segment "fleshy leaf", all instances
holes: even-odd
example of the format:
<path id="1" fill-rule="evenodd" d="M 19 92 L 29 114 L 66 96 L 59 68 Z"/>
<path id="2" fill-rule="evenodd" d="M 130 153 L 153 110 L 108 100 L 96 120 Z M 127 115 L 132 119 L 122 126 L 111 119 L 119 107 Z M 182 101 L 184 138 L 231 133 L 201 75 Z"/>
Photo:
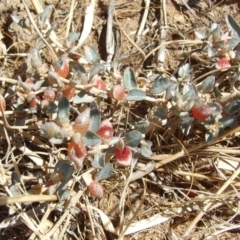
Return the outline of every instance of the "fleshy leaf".
<path id="1" fill-rule="evenodd" d="M 135 124 L 135 130 L 141 132 L 139 133 L 145 134 L 147 131 L 150 125 L 149 121 L 140 121 L 136 123 Z"/>
<path id="2" fill-rule="evenodd" d="M 62 94 L 59 99 L 58 109 L 56 122 L 60 125 L 62 125 L 68 123 L 69 123 L 69 113 L 70 105 L 68 100 L 69 99 L 65 98 Z"/>
<path id="3" fill-rule="evenodd" d="M 93 160 L 91 165 L 93 165 L 91 166 L 98 169 L 102 169 L 104 167 L 105 163 L 105 153 L 98 153 L 94 155 L 94 160 Z"/>
<path id="4" fill-rule="evenodd" d="M 154 113 L 154 116 L 160 118 L 162 120 L 167 119 L 167 111 L 164 107 L 160 106 L 161 107 L 158 107 Z"/>
<path id="5" fill-rule="evenodd" d="M 240 100 L 236 100 L 226 106 L 224 109 L 224 110 L 227 114 L 232 115 L 238 112 L 240 108 Z"/>
<path id="6" fill-rule="evenodd" d="M 204 93 L 209 93 L 213 90 L 215 83 L 215 77 L 213 76 L 208 76 L 207 78 L 203 80 L 202 85 L 202 89 Z"/>
<path id="7" fill-rule="evenodd" d="M 57 192 L 57 194 L 59 202 L 61 202 L 67 200 L 70 194 L 70 191 L 67 189 L 59 189 Z"/>
<path id="8" fill-rule="evenodd" d="M 136 89 L 137 87 L 137 85 L 135 75 L 133 69 L 129 67 L 127 67 L 124 71 L 123 77 L 123 81 L 125 88 L 129 90 L 129 91 L 133 89 Z"/>
<path id="9" fill-rule="evenodd" d="M 54 172 L 58 172 L 60 176 L 61 182 L 66 183 L 70 180 L 74 171 L 74 167 L 70 164 L 70 161 L 64 160 L 59 160 L 55 166 L 54 171 Z"/>
<path id="10" fill-rule="evenodd" d="M 112 175 L 113 169 L 112 165 L 110 163 L 106 163 L 102 169 L 96 174 L 95 180 L 99 181 L 102 180 L 107 179 Z"/>
<path id="11" fill-rule="evenodd" d="M 158 94 L 164 91 L 172 85 L 172 84 L 167 78 L 161 77 L 157 79 L 156 79 L 153 84 L 150 91 L 153 94 Z"/>
<path id="12" fill-rule="evenodd" d="M 11 175 L 11 180 L 12 184 L 20 183 L 21 182 L 19 177 L 17 173 L 18 172 L 13 171 Z"/>
<path id="13" fill-rule="evenodd" d="M 93 64 L 96 64 L 100 62 L 100 60 L 101 60 L 99 55 L 93 47 L 85 45 L 84 50 L 87 61 Z"/>
<path id="14" fill-rule="evenodd" d="M 131 131 L 125 134 L 124 139 L 125 144 L 130 147 L 134 147 L 138 146 L 138 145 L 142 139 L 142 134 L 139 132 L 134 130 L 132 131 Z"/>
<path id="15" fill-rule="evenodd" d="M 152 142 L 147 140 L 143 141 L 145 142 L 142 142 L 140 150 L 141 155 L 142 155 L 147 158 L 151 156 L 153 154 L 151 150 Z"/>
<path id="16" fill-rule="evenodd" d="M 175 95 L 175 94 L 178 89 L 179 84 L 178 83 L 174 83 L 169 87 L 167 88 L 166 93 L 166 99 L 172 99 Z"/>
<path id="17" fill-rule="evenodd" d="M 53 5 L 48 5 L 44 10 L 41 15 L 40 19 L 42 23 L 45 23 L 47 19 L 48 15 L 49 15 L 53 8 Z"/>
<path id="18" fill-rule="evenodd" d="M 219 134 L 219 130 L 217 130 L 217 131 L 212 133 L 210 132 L 206 132 L 205 137 L 205 141 L 209 144 L 210 144 L 217 138 Z"/>
<path id="19" fill-rule="evenodd" d="M 20 23 L 20 22 L 23 18 L 21 16 L 13 15 L 12 13 L 11 17 L 13 21 L 14 22 L 18 24 Z"/>
<path id="20" fill-rule="evenodd" d="M 91 81 L 93 77 L 97 74 L 102 71 L 105 71 L 106 70 L 106 66 L 102 64 L 98 64 L 94 66 L 91 70 L 89 78 Z"/>
<path id="21" fill-rule="evenodd" d="M 52 114 L 56 112 L 57 106 L 54 102 L 49 102 L 48 107 L 46 113 L 48 114 Z"/>
<path id="22" fill-rule="evenodd" d="M 94 131 L 92 132 L 97 132 L 98 128 L 99 129 L 101 122 L 101 116 L 100 112 L 97 108 L 93 107 L 90 112 L 90 123 L 89 130 Z"/>
<path id="23" fill-rule="evenodd" d="M 231 126 L 235 121 L 236 120 L 235 117 L 231 116 L 226 116 L 228 117 L 224 117 L 220 119 L 219 118 L 219 122 L 223 123 L 222 124 L 222 128 L 225 128 Z"/>
<path id="24" fill-rule="evenodd" d="M 92 98 L 92 96 L 87 94 L 85 91 L 82 91 L 80 92 L 76 95 L 74 96 L 73 101 L 74 104 L 86 103 L 90 103 L 94 101 L 95 100 L 93 96 Z"/>
<path id="25" fill-rule="evenodd" d="M 178 72 L 179 78 L 178 80 L 182 82 L 182 81 L 187 82 L 191 81 L 190 80 L 190 65 L 191 64 L 187 63 L 185 64 L 179 68 Z"/>
<path id="26" fill-rule="evenodd" d="M 82 141 L 84 144 L 84 145 L 88 146 L 92 146 L 97 144 L 101 142 L 101 138 L 95 133 L 91 131 L 87 131 L 83 137 L 82 136 Z"/>
<path id="27" fill-rule="evenodd" d="M 191 128 L 192 124 L 194 120 L 194 118 L 190 117 L 184 117 L 183 119 L 182 126 L 182 130 L 183 134 L 187 136 L 188 135 Z"/>
<path id="28" fill-rule="evenodd" d="M 146 95 L 144 91 L 137 89 L 132 89 L 132 91 L 131 89 L 125 98 L 126 100 L 131 101 L 140 101 L 145 99 Z"/>
<path id="29" fill-rule="evenodd" d="M 240 27 L 239 25 L 233 17 L 229 14 L 227 16 L 227 23 L 229 24 L 229 28 L 230 27 L 236 32 L 239 37 L 240 37 Z"/>
<path id="30" fill-rule="evenodd" d="M 196 30 L 195 32 L 195 36 L 196 35 L 198 39 L 203 40 L 205 37 L 206 39 L 206 31 L 204 30 Z"/>

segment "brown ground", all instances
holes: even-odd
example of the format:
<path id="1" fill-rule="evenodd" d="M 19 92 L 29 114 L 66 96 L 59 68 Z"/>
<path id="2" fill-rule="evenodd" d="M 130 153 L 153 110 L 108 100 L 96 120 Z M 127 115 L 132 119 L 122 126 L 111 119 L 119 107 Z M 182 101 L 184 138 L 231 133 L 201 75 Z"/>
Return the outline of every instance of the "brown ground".
<path id="1" fill-rule="evenodd" d="M 209 162 L 214 158 L 213 153 L 204 154 L 206 145 L 190 155 L 154 170 L 151 177 L 148 176 L 129 183 L 124 212 L 124 224 L 149 218 L 158 213 L 165 216 L 170 216 L 170 220 L 147 229 L 122 237 L 126 239 L 168 239 L 173 240 L 181 238 L 198 213 L 203 207 L 205 202 L 196 200 L 200 195 L 190 198 L 192 185 L 203 192 L 214 193 L 224 182 L 213 169 Z M 120 239 L 105 231 L 98 214 L 86 208 L 87 202 L 103 211 L 113 222 L 114 227 L 119 227 L 120 215 L 118 208 L 123 189 L 129 172 L 124 169 L 116 169 L 113 177 L 102 182 L 105 189 L 105 197 L 100 200 L 89 198 L 87 194 L 81 197 L 76 207 L 81 210 L 75 216 L 65 217 L 56 231 L 59 240 L 59 231 L 67 227 L 61 239 L 93 239 L 92 230 L 92 224 L 94 225 L 97 239 Z M 189 40 L 195 40 L 194 30 L 209 27 L 212 22 L 220 23 L 223 29 L 226 30 L 225 16 L 230 13 L 240 24 L 240 4 L 238 0 L 204 0 L 186 1 L 189 9 L 179 0 L 166 0 L 166 14 L 168 25 L 166 41 Z M 0 41 L 0 54 L 1 94 L 5 93 L 10 85 L 2 79 L 9 78 L 15 79 L 19 75 L 25 78 L 21 68 L 30 49 L 35 46 L 38 35 L 25 31 L 18 25 L 12 22 L 11 14 L 27 17 L 26 9 L 20 0 L 7 1 L 3 0 L 0 4 L 0 30 L 2 34 Z M 206 72 L 213 62 L 206 60 L 203 54 L 187 54 L 192 50 L 199 47 L 191 44 L 171 44 L 167 45 L 165 62 L 162 67 L 155 64 L 156 51 L 143 62 L 141 54 L 126 37 L 115 21 L 114 28 L 115 33 L 120 35 L 116 55 L 126 54 L 127 58 L 122 66 L 132 66 L 139 75 L 143 76 L 151 71 L 160 73 L 164 72 L 170 75 L 184 62 L 190 62 L 193 78 L 199 77 Z M 223 227 L 239 225 L 239 196 L 232 200 L 226 197 L 220 199 L 225 202 L 219 207 L 207 212 L 187 239 L 240 239 L 240 233 L 239 229 L 223 232 L 214 237 L 214 233 L 222 230 L 220 225 L 226 222 L 235 214 L 235 218 Z M 115 1 L 116 13 L 120 26 L 133 40 L 139 26 L 144 10 L 144 1 L 140 0 L 120 0 Z M 155 143 L 152 152 L 168 156 L 181 151 L 180 140 L 188 150 L 193 144 L 200 144 L 204 139 L 200 129 L 185 139 L 180 132 L 172 130 L 175 138 L 168 138 L 168 133 L 164 129 L 158 130 L 159 137 L 155 137 Z M 26 223 L 21 223 L 12 226 L 10 220 L 0 231 L 0 239 L 39 239 L 55 225 L 65 212 L 58 211 L 54 202 L 47 206 L 57 210 L 51 210 L 47 218 L 49 222 L 48 229 L 42 230 L 43 235 L 40 235 Z M 161 41 L 160 34 L 161 25 L 159 19 L 163 18 L 163 8 L 159 1 L 151 1 L 146 27 L 150 29 L 137 45 L 146 55 L 159 45 Z M 87 40 L 87 44 L 94 47 L 100 54 L 102 59 L 106 60 L 105 38 L 107 10 L 108 4 L 106 0 L 97 1 L 92 31 Z M 38 0 L 43 8 L 51 3 L 54 7 L 50 20 L 59 24 L 55 31 L 61 43 L 64 42 L 67 19 L 71 5 L 71 0 L 60 1 L 50 0 Z M 89 1 L 76 1 L 71 28 L 81 32 L 84 16 L 84 10 Z M 26 186 L 37 185 L 36 174 L 43 174 L 41 169 L 34 169 L 34 165 L 25 168 L 22 164 L 28 164 L 30 160 L 25 157 L 19 166 L 22 174 L 30 179 Z M 132 105 L 132 119 L 146 116 L 149 109 L 154 105 L 146 102 L 144 106 Z M 215 143 L 214 147 L 225 147 L 231 149 L 239 149 L 239 134 L 237 133 L 234 140 L 228 139 L 224 142 Z M 8 144 L 2 128 L 0 138 L 0 156 L 4 158 Z M 181 171 L 186 172 L 185 164 L 188 164 L 189 171 L 209 177 L 204 179 L 193 179 L 180 173 Z M 43 61 L 48 66 L 55 60 L 45 47 L 42 54 Z M 0 222 L 9 217 L 9 205 L 0 207 Z M 14 166 L 4 161 L 3 165 L 5 173 L 9 181 Z M 39 152 L 43 151 L 29 141 L 21 139 L 32 151 Z M 11 139 L 12 147 L 17 144 L 13 137 L 22 137 L 20 132 L 9 132 Z M 36 210 L 38 202 L 28 206 L 22 205 L 22 211 Z M 32 216 L 37 226 L 45 213 L 36 213 L 36 218 Z M 30 0 L 26 0 L 29 9 L 36 16 L 36 12 Z M 1 196 L 6 196 L 5 188 L 1 185 Z M 185 210 L 188 205 L 192 211 L 183 210 L 176 212 L 182 206 Z M 14 149 L 14 154 L 18 160 L 20 152 Z M 170 231 L 175 232 L 176 238 L 169 236 Z M 239 177 L 234 187 L 239 188 Z M 11 210 L 20 214 L 15 206 Z M 82 47 L 77 52 L 84 55 Z M 57 152 L 59 148 L 51 146 Z M 128 111 L 123 108 L 123 115 Z M 59 151 L 63 155 L 67 152 Z M 45 157 L 49 160 L 50 154 Z M 228 171 L 227 176 L 232 176 Z M 51 235 L 49 239 L 55 239 Z M 159 141 L 161 145 L 155 144 Z M 237 154 L 232 156 L 238 158 Z M 8 106 L 9 111 L 12 106 Z"/>

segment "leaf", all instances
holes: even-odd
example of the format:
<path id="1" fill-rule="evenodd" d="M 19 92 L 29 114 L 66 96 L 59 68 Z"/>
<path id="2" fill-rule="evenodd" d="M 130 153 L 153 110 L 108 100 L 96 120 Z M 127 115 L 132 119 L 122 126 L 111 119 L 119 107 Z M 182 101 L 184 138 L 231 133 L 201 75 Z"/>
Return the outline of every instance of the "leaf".
<path id="1" fill-rule="evenodd" d="M 209 93 L 213 90 L 215 83 L 215 76 L 208 76 L 207 78 L 203 80 L 202 85 L 202 89 L 204 93 Z"/>
<path id="2" fill-rule="evenodd" d="M 96 65 L 91 69 L 89 77 L 89 80 L 93 80 L 91 79 L 97 74 L 102 71 L 105 71 L 106 70 L 106 66 L 103 64 L 98 64 Z"/>
<path id="3" fill-rule="evenodd" d="M 92 96 L 87 94 L 85 91 L 82 91 L 80 92 L 76 95 L 74 96 L 73 101 L 74 104 L 86 103 L 90 103 L 94 101 L 95 100 L 93 96 L 92 98 Z"/>
<path id="4" fill-rule="evenodd" d="M 75 42 L 77 41 L 80 35 L 80 33 L 78 32 L 70 32 L 68 37 L 69 45 L 70 46 Z"/>
<path id="5" fill-rule="evenodd" d="M 61 161 L 58 161 L 54 169 L 54 172 L 58 172 L 61 180 L 61 182 L 66 183 L 70 180 L 74 171 L 74 167 L 71 165 L 70 161 L 63 160 L 59 160 Z"/>
<path id="6" fill-rule="evenodd" d="M 224 117 L 220 119 L 219 120 L 220 123 L 222 123 L 222 128 L 225 128 L 233 125 L 236 120 L 234 116 L 227 116 L 225 117 Z"/>
<path id="7" fill-rule="evenodd" d="M 21 182 L 19 177 L 17 173 L 18 172 L 13 171 L 11 175 L 11 183 L 13 184 L 20 183 Z"/>
<path id="8" fill-rule="evenodd" d="M 94 159 L 91 164 L 92 166 L 93 167 L 98 169 L 102 169 L 104 167 L 105 163 L 105 153 L 98 153 L 94 155 Z"/>
<path id="9" fill-rule="evenodd" d="M 137 85 L 135 75 L 132 68 L 128 67 L 124 70 L 123 79 L 123 83 L 126 89 L 130 90 L 129 91 L 133 89 L 136 89 L 137 87 Z"/>
<path id="10" fill-rule="evenodd" d="M 20 196 L 22 194 L 18 187 L 16 186 L 18 185 L 11 185 L 9 188 L 10 193 L 11 191 L 12 196 Z"/>
<path id="11" fill-rule="evenodd" d="M 97 144 L 100 143 L 101 143 L 101 138 L 95 133 L 91 131 L 87 131 L 83 137 L 82 136 L 82 141 L 84 145 L 88 146 L 92 146 Z"/>
<path id="12" fill-rule="evenodd" d="M 185 79 L 188 75 L 189 77 L 190 71 L 190 65 L 191 64 L 187 63 L 183 65 L 179 68 L 178 73 L 179 77 L 182 77 L 180 78 Z"/>
<path id="13" fill-rule="evenodd" d="M 45 23 L 47 19 L 48 15 L 49 15 L 53 8 L 53 5 L 48 5 L 44 10 L 41 15 L 40 19 L 42 23 Z"/>
<path id="14" fill-rule="evenodd" d="M 21 16 L 13 15 L 12 13 L 11 17 L 13 21 L 14 22 L 18 24 L 20 23 L 20 22 L 23 18 Z"/>
<path id="15" fill-rule="evenodd" d="M 87 61 L 93 64 L 95 64 L 99 63 L 101 59 L 99 55 L 93 47 L 86 45 L 84 46 L 84 50 Z"/>
<path id="16" fill-rule="evenodd" d="M 102 169 L 96 174 L 95 180 L 99 181 L 107 179 L 112 175 L 113 169 L 112 165 L 110 163 L 106 163 Z"/>
<path id="17" fill-rule="evenodd" d="M 173 98 L 174 96 L 175 98 L 175 94 L 178 89 L 179 84 L 178 83 L 174 83 L 169 87 L 167 88 L 166 93 L 166 99 L 168 99 L 168 100 Z"/>
<path id="18" fill-rule="evenodd" d="M 198 97 L 198 92 L 196 86 L 193 84 L 186 84 L 185 86 L 184 84 L 183 91 L 183 100 L 185 100 Z"/>
<path id="19" fill-rule="evenodd" d="M 157 79 L 156 79 L 153 84 L 150 91 L 153 94 L 158 94 L 164 91 L 172 85 L 172 84 L 167 78 L 161 77 Z"/>
<path id="20" fill-rule="evenodd" d="M 61 189 L 57 191 L 57 194 L 59 202 L 61 202 L 67 200 L 70 195 L 70 191 L 66 189 Z"/>
<path id="21" fill-rule="evenodd" d="M 140 101 L 145 99 L 146 95 L 144 91 L 137 89 L 132 89 L 132 91 L 131 89 L 125 98 L 126 100 L 131 101 Z"/>
<path id="22" fill-rule="evenodd" d="M 233 17 L 229 14 L 227 16 L 227 23 L 229 24 L 229 28 L 230 27 L 236 32 L 239 37 L 240 37 L 240 27 L 239 25 Z"/>
<path id="23" fill-rule="evenodd" d="M 49 102 L 48 107 L 46 113 L 48 114 L 52 114 L 56 112 L 57 106 L 54 102 Z"/>
<path id="24" fill-rule="evenodd" d="M 188 135 L 191 128 L 192 124 L 194 120 L 194 118 L 190 117 L 185 117 L 184 119 L 183 117 L 182 127 L 182 131 L 185 136 L 186 136 Z"/>
<path id="25" fill-rule="evenodd" d="M 234 101 L 226 106 L 225 105 L 224 110 L 227 114 L 232 115 L 238 112 L 240 108 L 240 100 L 236 100 Z"/>
<path id="26" fill-rule="evenodd" d="M 142 139 L 142 134 L 139 132 L 134 130 L 132 131 L 131 131 L 125 134 L 124 138 L 124 142 L 127 146 L 131 147 L 135 147 L 138 146 L 138 145 Z"/>
<path id="27" fill-rule="evenodd" d="M 162 120 L 167 119 L 167 111 L 164 107 L 160 106 L 161 107 L 158 107 L 154 113 L 154 116 L 160 118 Z"/>
<path id="28" fill-rule="evenodd" d="M 195 31 L 194 31 L 197 38 L 201 40 L 204 40 L 202 39 L 206 38 L 206 31 L 204 30 L 197 30 Z"/>
<path id="29" fill-rule="evenodd" d="M 216 131 L 212 133 L 210 132 L 206 132 L 205 137 L 205 141 L 209 144 L 210 144 L 217 138 L 219 134 L 219 130 Z"/>
<path id="30" fill-rule="evenodd" d="M 70 122 L 69 117 L 69 113 L 70 105 L 68 100 L 69 99 L 65 98 L 62 94 L 59 99 L 58 108 L 57 117 L 56 122 L 60 125 L 62 125 Z"/>
<path id="31" fill-rule="evenodd" d="M 94 131 L 92 132 L 97 132 L 98 128 L 99 129 L 101 122 L 101 115 L 99 110 L 95 107 L 91 109 L 90 112 L 90 123 L 89 130 Z"/>
<path id="32" fill-rule="evenodd" d="M 147 158 L 148 158 L 153 154 L 151 150 L 152 144 L 152 142 L 147 140 L 143 140 L 145 141 L 142 141 L 140 149 L 141 156 L 142 155 Z"/>
<path id="33" fill-rule="evenodd" d="M 140 121 L 136 123 L 135 124 L 135 130 L 141 132 L 139 133 L 145 134 L 149 128 L 150 124 L 149 121 Z"/>

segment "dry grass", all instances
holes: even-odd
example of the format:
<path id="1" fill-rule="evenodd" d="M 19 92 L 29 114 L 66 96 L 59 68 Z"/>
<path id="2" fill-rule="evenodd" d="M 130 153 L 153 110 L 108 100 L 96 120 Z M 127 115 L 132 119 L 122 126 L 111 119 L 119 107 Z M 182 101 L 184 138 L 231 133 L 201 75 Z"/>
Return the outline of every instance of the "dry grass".
<path id="1" fill-rule="evenodd" d="M 168 239 L 240 239 L 239 198 L 240 178 L 239 137 L 240 129 L 238 125 L 227 128 L 210 145 L 204 141 L 205 130 L 202 123 L 194 122 L 188 136 L 183 135 L 178 118 L 174 117 L 170 109 L 167 113 L 168 124 L 164 124 L 152 115 L 158 106 L 170 107 L 164 94 L 157 97 L 148 96 L 144 101 L 132 102 L 122 101 L 117 103 L 110 98 L 112 84 L 121 83 L 121 77 L 107 74 L 103 75 L 107 86 L 107 98 L 99 98 L 99 91 L 83 84 L 76 84 L 76 94 L 85 89 L 89 90 L 90 95 L 94 97 L 103 119 L 111 118 L 115 135 L 132 130 L 136 121 L 150 121 L 150 126 L 144 137 L 152 142 L 152 155 L 148 157 L 139 156 L 133 159 L 131 166 L 124 168 L 118 166 L 112 153 L 108 153 L 107 160 L 113 165 L 114 171 L 110 178 L 101 181 L 104 188 L 104 198 L 97 199 L 90 196 L 87 188 L 97 170 L 91 166 L 95 148 L 88 147 L 89 152 L 82 170 L 76 169 L 67 185 L 68 194 L 65 200 L 59 201 L 59 195 L 50 189 L 49 183 L 56 164 L 60 159 L 68 160 L 67 143 L 57 145 L 50 142 L 41 133 L 41 124 L 51 121 L 55 116 L 46 114 L 39 108 L 34 112 L 24 104 L 24 110 L 16 109 L 17 102 L 23 95 L 17 76 L 26 79 L 26 71 L 23 67 L 30 50 L 36 41 L 29 42 L 25 39 L 18 39 L 6 32 L 2 33 L 13 41 L 9 47 L 3 37 L 0 43 L 0 73 L 1 93 L 5 98 L 7 105 L 6 111 L 0 103 L 0 187 L 0 203 L 1 207 L 0 224 L 0 233 L 3 239 Z M 212 21 L 194 5 L 188 5 L 187 1 L 182 1 L 184 5 L 179 5 L 179 1 L 161 1 L 161 5 L 155 1 L 151 2 L 148 9 L 141 0 L 132 2 L 130 7 L 120 0 L 116 7 L 116 12 L 113 23 L 118 42 L 115 54 L 119 57 L 122 53 L 128 56 L 117 73 L 121 75 L 127 66 L 132 66 L 139 82 L 143 81 L 142 87 L 148 94 L 150 84 L 147 78 L 156 73 L 170 76 L 177 73 L 177 69 L 185 63 L 191 62 L 192 82 L 198 86 L 205 77 L 215 74 L 222 94 L 221 104 L 227 105 L 234 99 L 239 99 L 238 85 L 235 92 L 231 92 L 228 84 L 221 83 L 229 77 L 229 72 L 235 65 L 220 74 L 218 70 L 210 71 L 213 61 L 200 52 L 201 40 L 196 40 L 190 28 L 193 24 L 197 28 L 205 27 Z M 73 0 L 63 5 L 57 6 L 51 18 L 58 21 L 59 27 L 53 31 L 50 37 L 46 38 L 37 25 L 35 17 L 30 17 L 34 33 L 48 46 L 41 52 L 45 67 L 48 71 L 51 65 L 66 49 L 64 36 L 68 36 L 69 31 L 80 28 L 86 32 L 87 40 L 81 39 L 76 52 L 80 53 L 82 63 L 89 73 L 92 66 L 86 61 L 82 47 L 85 43 L 96 48 L 104 59 L 111 59 L 113 46 L 105 43 L 101 35 L 106 20 L 108 3 L 95 1 L 84 5 L 90 7 L 90 12 L 84 12 L 84 8 Z M 33 7 L 23 1 L 25 8 L 22 12 L 27 16 L 31 16 L 30 9 L 39 14 L 43 9 L 39 1 L 33 0 Z M 212 5 L 210 11 L 214 16 L 221 8 L 231 10 L 232 5 L 224 1 L 214 7 L 214 1 L 209 1 Z M 72 122 L 76 116 L 76 112 L 84 109 L 84 104 L 74 104 L 70 101 L 71 106 L 70 117 Z M 78 19 L 79 13 L 83 17 L 89 14 L 87 22 L 91 21 L 91 9 L 95 9 L 92 28 Z M 71 78 L 60 78 L 63 85 L 69 85 Z M 18 51 L 21 41 L 25 42 L 25 52 Z M 13 174 L 17 174 L 21 182 L 16 183 L 12 182 Z M 46 87 L 41 87 L 34 93 L 40 95 L 45 91 Z M 214 101 L 213 96 L 203 96 L 205 102 Z M 98 149 L 107 149 L 109 145 L 99 144 Z M 13 185 L 20 194 L 14 197 Z M 215 20 L 225 24 L 221 16 Z M 202 10 L 208 3 L 199 3 Z M 239 4 L 233 2 L 234 7 L 239 8 Z M 202 22 L 198 22 L 197 17 L 202 17 Z M 60 88 L 55 86 L 54 91 L 58 92 Z M 239 119 L 238 111 L 235 119 Z"/>

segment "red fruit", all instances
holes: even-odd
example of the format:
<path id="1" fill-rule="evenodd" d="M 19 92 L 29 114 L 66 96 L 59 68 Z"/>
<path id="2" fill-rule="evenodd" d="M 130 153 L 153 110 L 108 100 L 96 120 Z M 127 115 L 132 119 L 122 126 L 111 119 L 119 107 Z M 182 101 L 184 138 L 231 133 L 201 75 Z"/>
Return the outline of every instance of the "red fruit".
<path id="1" fill-rule="evenodd" d="M 55 93 L 52 87 L 50 86 L 48 87 L 47 88 L 44 92 L 43 96 L 43 100 L 44 99 L 50 102 L 54 101 L 55 97 Z"/>
<path id="2" fill-rule="evenodd" d="M 97 78 L 93 80 L 94 83 L 94 87 L 98 88 L 97 89 L 105 91 L 106 89 L 106 84 L 105 83 L 99 75 Z"/>
<path id="3" fill-rule="evenodd" d="M 97 133 L 99 136 L 100 137 L 104 140 L 107 141 L 111 139 L 112 139 L 113 135 L 113 129 L 112 125 L 108 119 L 107 119 L 103 121 L 100 126 L 99 131 L 98 129 Z"/>
<path id="4" fill-rule="evenodd" d="M 127 166 L 129 166 L 131 163 L 132 157 L 132 153 L 131 149 L 127 146 L 124 146 L 122 150 L 117 148 L 115 150 L 115 155 L 117 159 L 117 162 L 122 165 Z"/>
<path id="5" fill-rule="evenodd" d="M 83 112 L 79 114 L 79 115 L 75 120 L 74 125 L 73 123 L 73 128 L 74 132 L 79 132 L 77 133 L 83 134 L 87 131 L 90 123 L 90 108 L 86 108 Z"/>
<path id="6" fill-rule="evenodd" d="M 124 86 L 120 85 L 115 85 L 113 89 L 112 94 L 114 99 L 119 101 L 124 99 L 125 97 L 125 90 Z"/>
<path id="7" fill-rule="evenodd" d="M 41 102 L 40 97 L 38 96 L 36 96 L 30 100 L 29 103 L 29 107 L 32 108 L 37 108 L 38 104 L 42 103 Z"/>
<path id="8" fill-rule="evenodd" d="M 193 106 L 193 107 L 190 111 L 194 118 L 199 120 L 203 121 L 209 117 L 212 113 L 214 110 L 214 108 L 204 105 L 199 105 L 201 106 Z"/>
<path id="9" fill-rule="evenodd" d="M 87 154 L 86 148 L 85 147 L 82 142 L 76 143 L 75 143 L 71 141 L 68 145 L 68 155 L 71 161 L 73 161 L 77 166 L 77 167 L 81 169 L 83 164 L 83 162 Z"/>
<path id="10" fill-rule="evenodd" d="M 102 198 L 103 198 L 104 193 L 102 185 L 97 181 L 92 181 L 90 185 L 88 187 L 88 191 L 91 196 L 96 197 L 101 199 Z"/>
<path id="11" fill-rule="evenodd" d="M 3 96 L 0 94 L 0 106 L 3 111 L 7 110 L 6 109 L 6 102 Z"/>
<path id="12" fill-rule="evenodd" d="M 75 87 L 72 87 L 68 85 L 64 87 L 63 86 L 62 93 L 68 100 L 69 100 L 73 98 L 75 93 Z"/>
<path id="13" fill-rule="evenodd" d="M 215 64 L 217 65 L 215 65 L 217 69 L 222 69 L 222 68 L 231 67 L 231 64 L 230 64 L 228 59 L 225 57 L 221 59 Z M 226 70 L 228 69 L 223 69 L 225 70 Z"/>
<path id="14" fill-rule="evenodd" d="M 66 54 L 63 54 L 58 60 L 55 65 L 54 67 L 56 72 L 58 73 L 58 75 L 64 78 L 66 78 L 68 76 L 69 72 L 69 66 L 67 56 Z"/>

